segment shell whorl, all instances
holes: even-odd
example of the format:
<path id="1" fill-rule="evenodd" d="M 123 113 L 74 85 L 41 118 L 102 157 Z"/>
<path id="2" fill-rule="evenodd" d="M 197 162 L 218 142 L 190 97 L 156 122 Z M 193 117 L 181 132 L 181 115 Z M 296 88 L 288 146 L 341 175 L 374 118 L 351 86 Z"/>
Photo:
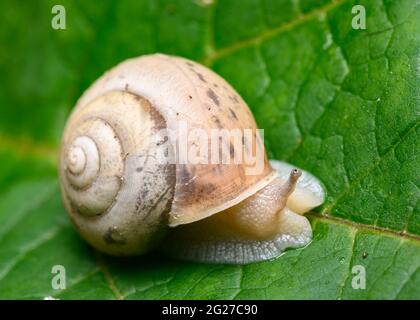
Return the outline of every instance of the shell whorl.
<path id="1" fill-rule="evenodd" d="M 105 120 L 94 117 L 86 120 L 79 126 L 75 129 L 77 135 L 64 152 L 65 172 L 69 187 L 68 192 L 73 204 L 80 213 L 87 215 L 95 215 L 103 213 L 113 202 L 121 186 L 121 181 L 123 178 L 123 169 L 124 165 L 123 152 L 123 147 L 114 128 Z"/>
<path id="2" fill-rule="evenodd" d="M 75 109 L 68 121 L 63 137 L 60 164 L 60 179 L 64 202 L 73 221 L 84 238 L 103 251 L 116 255 L 125 255 L 147 251 L 163 235 L 167 225 L 167 214 L 171 206 L 175 184 L 175 174 L 166 145 L 158 143 L 162 140 L 161 131 L 166 125 L 165 120 L 146 99 L 132 93 L 121 91 L 112 91 L 96 97 L 87 103 L 79 106 Z"/>

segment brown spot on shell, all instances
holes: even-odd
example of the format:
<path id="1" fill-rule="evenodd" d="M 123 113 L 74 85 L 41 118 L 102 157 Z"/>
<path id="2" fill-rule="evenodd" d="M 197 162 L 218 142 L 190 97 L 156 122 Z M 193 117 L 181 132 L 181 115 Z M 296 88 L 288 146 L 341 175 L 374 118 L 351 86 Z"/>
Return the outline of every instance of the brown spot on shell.
<path id="1" fill-rule="evenodd" d="M 201 81 L 207 83 L 207 81 L 204 76 L 200 73 L 197 72 L 196 74 Z"/>
<path id="2" fill-rule="evenodd" d="M 220 104 L 219 97 L 217 95 L 211 88 L 209 88 L 206 93 L 207 93 L 207 95 L 218 107 Z"/>
<path id="3" fill-rule="evenodd" d="M 213 115 L 212 118 L 213 121 L 219 129 L 222 129 L 223 128 L 222 124 L 220 120 L 217 116 Z"/>
<path id="4" fill-rule="evenodd" d="M 135 207 L 136 212 L 141 212 L 145 205 L 143 198 L 144 199 L 145 199 L 148 193 L 148 189 L 146 188 L 147 184 L 146 182 L 144 185 L 145 186 L 139 194 L 140 195 L 136 198 L 136 202 Z"/>
<path id="5" fill-rule="evenodd" d="M 211 183 L 207 183 L 203 184 L 197 185 L 195 187 L 195 191 L 194 193 L 198 196 L 205 195 L 203 194 L 208 195 L 212 193 L 212 192 L 218 188 L 215 184 Z"/>
<path id="6" fill-rule="evenodd" d="M 231 158 L 234 158 L 235 154 L 235 152 L 234 145 L 231 143 L 230 142 L 229 149 L 229 150 Z"/>
<path id="7" fill-rule="evenodd" d="M 168 140 L 168 136 L 165 136 L 164 138 L 156 143 L 157 146 L 159 146 L 167 142 Z"/>
<path id="8" fill-rule="evenodd" d="M 123 235 L 118 229 L 117 227 L 112 227 L 108 229 L 103 236 L 104 241 L 109 244 L 118 245 L 122 245 L 126 244 L 126 240 Z"/>
<path id="9" fill-rule="evenodd" d="M 244 150 L 248 150 L 248 142 L 244 134 L 242 136 L 242 143 Z"/>
<path id="10" fill-rule="evenodd" d="M 152 119 L 154 124 L 153 129 L 157 130 L 161 130 L 166 128 L 166 121 L 160 112 L 153 106 L 151 104 L 149 101 L 140 96 L 135 95 L 135 96 L 138 100 L 142 102 L 143 106 L 144 106 L 149 109 L 149 113 Z"/>
<path id="11" fill-rule="evenodd" d="M 238 119 L 236 114 L 230 107 L 229 109 L 231 114 L 234 119 L 235 117 L 236 121 Z"/>

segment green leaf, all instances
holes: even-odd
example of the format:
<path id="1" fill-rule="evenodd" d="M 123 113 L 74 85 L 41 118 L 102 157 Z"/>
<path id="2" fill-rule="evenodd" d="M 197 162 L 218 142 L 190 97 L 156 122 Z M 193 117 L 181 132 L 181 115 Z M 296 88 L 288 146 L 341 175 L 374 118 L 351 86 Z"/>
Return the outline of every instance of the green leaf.
<path id="1" fill-rule="evenodd" d="M 99 5 L 92 1 L 61 1 L 67 12 L 67 30 L 52 30 L 51 23 L 53 1 L 27 1 L 19 6 L 10 1 L 3 5 L 0 20 L 0 84 L 3 88 L 0 92 L 0 299 L 41 299 L 49 296 L 64 299 L 349 299 L 420 299 L 420 139 L 419 116 L 420 2 L 416 0 L 316 0 L 242 0 L 206 1 L 202 0 L 118 1 L 107 0 Z M 172 260 L 153 253 L 140 258 L 120 259 L 105 256 L 95 251 L 79 238 L 63 209 L 56 176 L 56 157 L 65 120 L 80 94 L 107 69 L 127 58 L 153 52 L 176 54 L 204 63 L 222 75 L 239 91 L 251 108 L 259 126 L 265 130 L 265 142 L 269 157 L 288 161 L 309 171 L 321 179 L 328 191 L 325 205 L 309 214 L 315 237 L 307 247 L 288 251 L 276 260 L 240 266 L 196 264 Z M 366 8 L 367 30 L 352 29 L 352 6 L 361 4 Z M 53 265 L 63 265 L 66 270 L 66 290 L 54 290 L 51 285 Z M 353 289 L 354 267 L 361 265 L 366 269 L 366 289 Z"/>

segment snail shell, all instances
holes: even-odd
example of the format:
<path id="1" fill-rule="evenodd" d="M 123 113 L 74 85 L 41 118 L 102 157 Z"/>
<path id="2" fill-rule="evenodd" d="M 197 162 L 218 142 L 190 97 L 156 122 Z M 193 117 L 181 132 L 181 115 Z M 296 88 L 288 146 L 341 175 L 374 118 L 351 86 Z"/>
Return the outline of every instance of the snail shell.
<path id="1" fill-rule="evenodd" d="M 318 181 L 306 173 L 302 176 L 310 177 L 305 186 L 297 181 L 297 170 L 294 177 L 289 167 L 282 167 L 280 176 L 271 166 L 266 157 L 262 140 L 258 133 L 255 121 L 247 105 L 226 81 L 209 69 L 186 59 L 158 54 L 127 60 L 103 75 L 82 95 L 68 120 L 63 135 L 60 156 L 60 183 L 65 206 L 81 236 L 100 251 L 119 256 L 141 254 L 162 243 L 161 248 L 178 257 L 196 261 L 242 263 L 275 257 L 287 247 L 304 245 L 310 241 L 311 229 L 307 220 L 298 214 L 322 203 L 324 195 Z M 252 130 L 254 139 L 241 139 L 240 149 L 255 151 L 263 165 L 261 170 L 249 174 L 250 165 L 245 163 L 193 163 L 183 157 L 182 147 L 189 148 L 199 142 L 194 137 L 181 147 L 178 133 L 184 128 L 188 134 L 197 129 L 211 136 L 212 130 Z M 268 231 L 269 227 L 256 227 L 260 213 L 252 214 L 268 191 L 280 196 L 277 204 L 262 202 L 270 214 L 263 215 L 275 219 L 276 230 Z M 289 225 L 298 229 L 292 237 L 285 229 L 292 219 L 298 219 L 300 223 Z M 238 151 L 231 142 L 227 147 L 233 159 Z M 285 235 L 289 236 L 287 241 L 281 240 Z M 267 251 L 269 244 L 275 247 Z"/>

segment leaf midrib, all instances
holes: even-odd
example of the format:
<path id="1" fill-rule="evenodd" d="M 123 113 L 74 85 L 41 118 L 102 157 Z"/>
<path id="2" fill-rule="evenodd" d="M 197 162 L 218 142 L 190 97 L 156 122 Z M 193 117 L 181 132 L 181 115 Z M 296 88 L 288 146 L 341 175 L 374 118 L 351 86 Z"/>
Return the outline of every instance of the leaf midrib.
<path id="1" fill-rule="evenodd" d="M 414 234 L 407 232 L 396 231 L 385 227 L 381 227 L 376 225 L 372 225 L 360 223 L 338 217 L 330 215 L 325 213 L 309 212 L 305 216 L 320 220 L 352 227 L 358 230 L 367 230 L 401 239 L 412 240 L 416 242 L 416 243 L 420 245 L 420 235 Z"/>
<path id="2" fill-rule="evenodd" d="M 217 60 L 227 55 L 237 51 L 251 46 L 260 44 L 266 40 L 271 38 L 284 32 L 291 30 L 296 27 L 321 15 L 326 13 L 335 8 L 345 3 L 348 0 L 333 0 L 327 5 L 323 6 L 308 13 L 299 15 L 297 18 L 279 26 L 274 28 L 268 29 L 261 33 L 257 36 L 233 43 L 233 44 L 217 49 L 210 50 L 210 54 L 208 54 L 203 58 L 199 62 L 207 66 L 211 66 L 215 60 Z"/>

